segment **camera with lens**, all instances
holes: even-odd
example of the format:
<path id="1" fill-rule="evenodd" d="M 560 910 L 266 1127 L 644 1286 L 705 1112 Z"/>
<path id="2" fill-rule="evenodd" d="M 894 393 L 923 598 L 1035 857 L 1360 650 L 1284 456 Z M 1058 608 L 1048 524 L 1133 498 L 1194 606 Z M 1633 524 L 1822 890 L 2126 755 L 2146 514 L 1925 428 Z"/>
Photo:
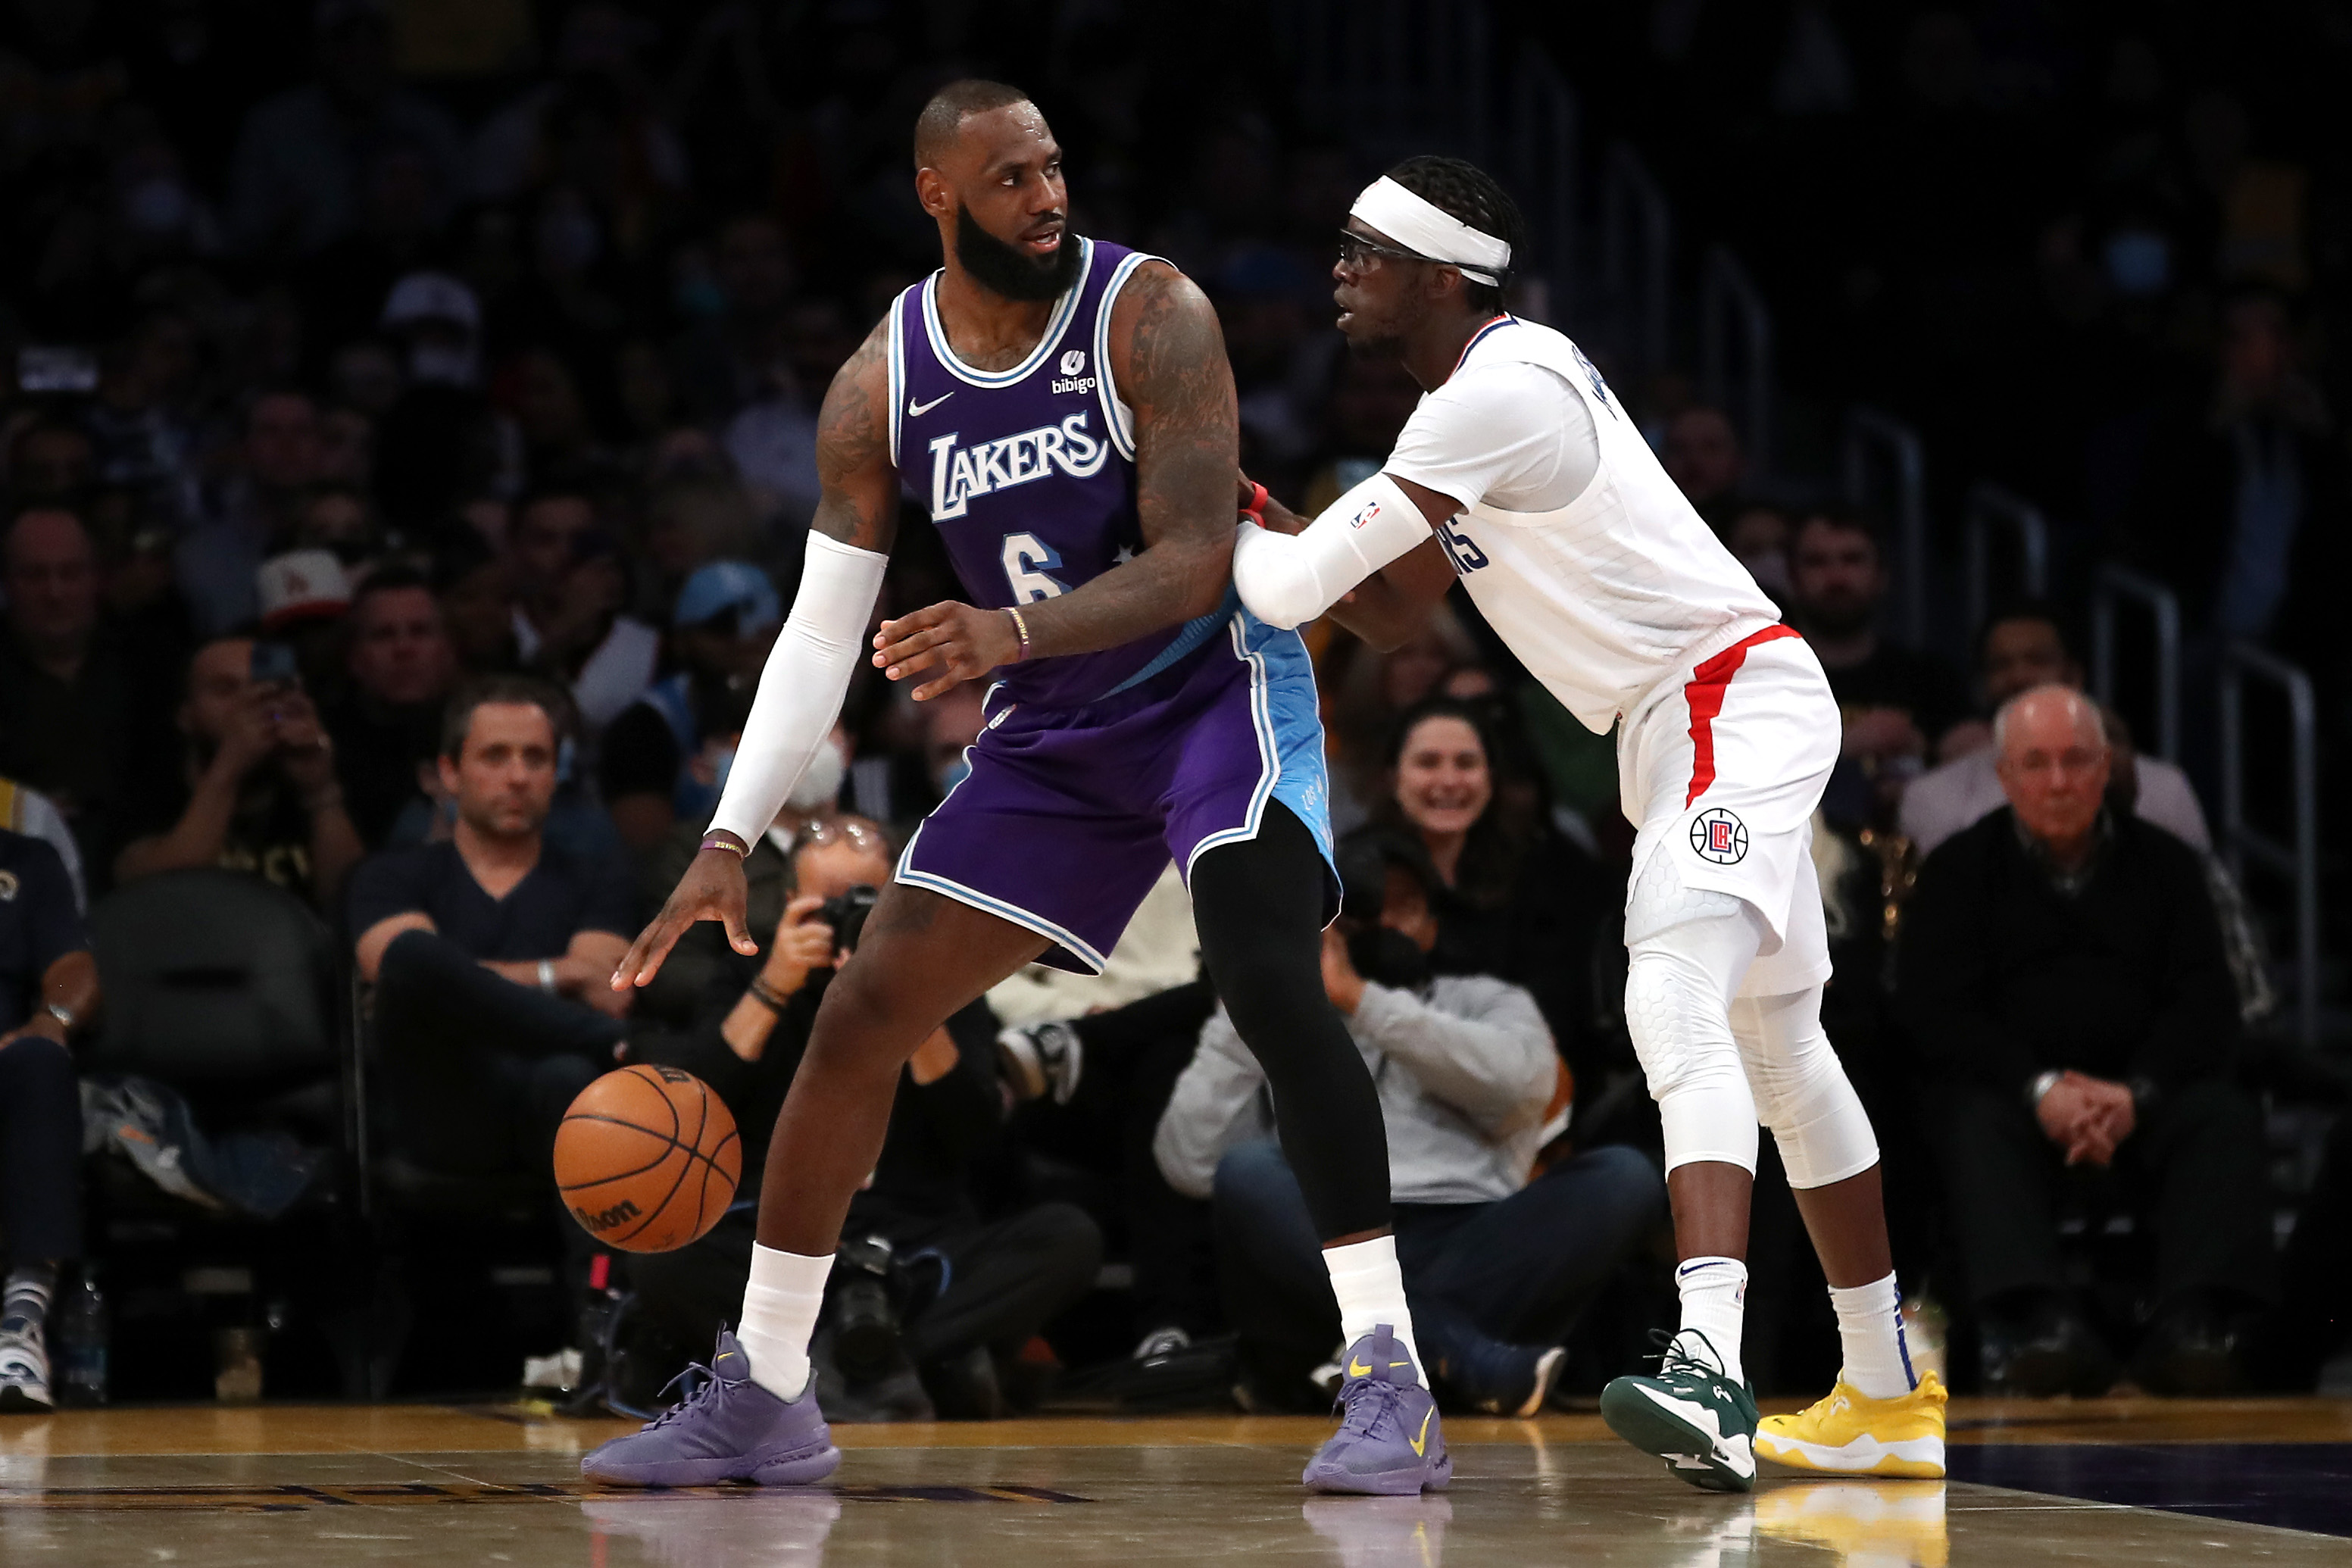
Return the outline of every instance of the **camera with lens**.
<path id="1" fill-rule="evenodd" d="M 831 928 L 835 952 L 855 952 L 865 924 L 878 898 L 878 890 L 872 885 L 857 884 L 825 900 L 816 915 Z"/>
<path id="2" fill-rule="evenodd" d="M 855 1383 L 885 1375 L 898 1360 L 905 1284 L 889 1242 L 877 1235 L 844 1240 L 837 1248 L 829 1302 L 835 1359 L 843 1373 Z"/>

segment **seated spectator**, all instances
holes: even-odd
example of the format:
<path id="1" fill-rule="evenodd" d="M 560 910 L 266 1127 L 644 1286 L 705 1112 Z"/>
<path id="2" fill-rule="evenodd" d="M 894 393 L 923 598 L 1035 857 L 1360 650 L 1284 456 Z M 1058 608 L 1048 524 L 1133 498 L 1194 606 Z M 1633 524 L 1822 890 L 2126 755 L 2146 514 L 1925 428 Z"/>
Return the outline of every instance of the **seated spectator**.
<path id="1" fill-rule="evenodd" d="M 284 646 L 233 636 L 203 644 L 189 664 L 178 723 L 184 741 L 180 805 L 123 847 L 115 864 L 117 881 L 127 882 L 165 871 L 208 865 L 254 872 L 326 910 L 335 908 L 344 879 L 366 851 L 344 807 L 331 742 L 293 671 L 290 653 Z"/>
<path id="2" fill-rule="evenodd" d="M 1564 1356 L 1560 1345 L 1576 1316 L 1664 1213 L 1662 1178 L 1643 1155 L 1622 1146 L 1579 1153 L 1530 1181 L 1535 1156 L 1564 1121 L 1570 1085 L 1530 994 L 1490 975 L 1432 976 L 1428 963 L 1438 932 L 1429 862 L 1402 837 L 1373 837 L 1350 844 L 1342 918 L 1324 936 L 1324 984 L 1375 1076 L 1387 1131 L 1398 1249 L 1416 1332 L 1436 1393 L 1457 1407 L 1526 1416 L 1539 1409 Z M 1339 1342 L 1339 1318 L 1302 1193 L 1272 1133 L 1264 1075 L 1220 1009 L 1202 1032 L 1198 1054 L 1178 1081 L 1154 1145 L 1169 1184 L 1193 1197 L 1213 1196 L 1220 1282 L 1254 1395 L 1279 1407 L 1304 1404 L 1306 1380 Z"/>
<path id="3" fill-rule="evenodd" d="M 765 573 L 747 561 L 717 561 L 702 566 L 686 579 L 672 615 L 674 647 L 685 668 L 652 687 L 608 727 L 599 756 L 603 795 L 625 842 L 641 854 L 660 843 L 680 818 L 700 826 L 711 816 L 769 652 L 784 618 L 779 596 Z"/>
<path id="4" fill-rule="evenodd" d="M 100 1001 L 99 980 L 74 896 L 58 856 L 47 844 L 14 832 L 0 831 L 0 1243 L 7 1264 L 0 1294 L 0 1412 L 54 1406 L 44 1330 L 62 1264 L 80 1255 L 81 1111 L 69 1037 L 91 1017 Z"/>
<path id="5" fill-rule="evenodd" d="M 2110 752 L 2095 706 L 2068 688 L 2051 684 L 2012 698 L 1996 719 L 2000 774 L 2010 805 L 1946 840 L 1922 868 L 1905 919 L 1899 1003 L 1937 1084 L 1933 1121 L 1971 1300 L 1983 1318 L 1985 1382 L 1992 1390 L 2035 1394 L 2103 1392 L 2113 1364 L 2070 1293 L 2056 1222 L 2071 1178 L 2115 1168 L 2110 1194 L 2143 1194 L 2157 1244 L 2156 1321 L 2138 1353 L 2137 1378 L 2158 1392 L 2214 1392 L 2235 1380 L 2235 1317 L 2273 1298 L 2261 1115 L 2231 1074 L 2240 1030 L 2234 989 L 2197 854 L 2171 835 L 2105 805 Z"/>
<path id="6" fill-rule="evenodd" d="M 1949 837 L 2006 804 L 1989 728 L 1983 728 L 1983 744 L 1975 744 L 1967 733 L 1979 726 L 1963 723 L 1948 739 L 1947 751 L 1965 747 L 1949 760 L 1914 779 L 1905 791 L 1897 819 L 1902 831 L 1923 859 Z M 1979 640 L 1979 675 L 1988 709 L 1997 710 L 2024 690 L 2053 683 L 2081 690 L 2084 672 L 2066 644 L 2054 611 L 2029 604 L 1989 621 Z M 2105 726 L 2114 755 L 2109 800 L 2208 853 L 2211 842 L 2203 813 L 2184 771 L 2162 759 L 2140 755 L 2118 742 L 2117 726 L 2110 716 Z"/>
<path id="7" fill-rule="evenodd" d="M 174 545 L 174 572 L 179 589 L 199 635 L 216 636 L 251 623 L 260 615 L 257 575 L 265 559 L 293 539 L 309 489 L 320 476 L 319 412 L 312 399 L 299 391 L 279 390 L 254 396 L 247 409 L 236 471 L 208 497 L 205 511 Z"/>
<path id="8" fill-rule="evenodd" d="M 1494 736 L 1479 707 L 1441 696 L 1413 706 L 1397 724 L 1386 756 L 1388 789 L 1367 832 L 1401 835 L 1426 858 L 1437 925 L 1431 966 L 1439 973 L 1495 975 L 1529 990 L 1570 1064 L 1590 1070 L 1582 1057 L 1592 1016 L 1591 954 L 1613 900 L 1595 863 L 1537 814 L 1508 814 L 1499 801 Z"/>
<path id="9" fill-rule="evenodd" d="M 1708 405 L 1694 405 L 1673 416 L 1665 424 L 1660 458 L 1666 472 L 1702 517 L 1720 534 L 1744 508 L 1745 455 L 1737 431 L 1726 412 Z"/>
<path id="10" fill-rule="evenodd" d="M 1344 833 L 1369 819 L 1387 791 L 1387 755 L 1401 715 L 1443 690 L 1453 675 L 1479 664 L 1476 646 L 1449 605 L 1435 606 L 1412 637 L 1384 653 L 1343 632 L 1332 636 L 1328 652 L 1318 657 L 1318 682 L 1328 693 L 1329 723 L 1328 743 L 1333 786 L 1332 818 L 1335 832 Z"/>
<path id="11" fill-rule="evenodd" d="M 448 706 L 438 766 L 457 815 L 448 840 L 389 850 L 365 860 L 352 879 L 348 915 L 360 975 L 374 986 L 375 1047 L 388 1103 L 392 1148 L 419 1168 L 448 1175 L 548 1174 L 555 1130 L 573 1097 L 612 1064 L 629 996 L 608 984 L 639 922 L 630 879 L 614 858 L 574 859 L 543 836 L 556 785 L 559 695 L 531 678 L 494 677 L 468 685 Z M 587 1236 L 557 1207 L 551 1214 L 575 1268 L 572 1283 L 585 1290 Z"/>
<path id="12" fill-rule="evenodd" d="M 975 1004 L 932 1035 L 905 1068 L 880 1158 L 868 1183 L 852 1200 L 822 1336 L 848 1385 L 827 1395 L 833 1419 L 922 1414 L 921 1404 L 875 1387 L 910 1361 L 936 1413 L 950 1418 L 992 1418 L 1005 1409 L 1000 1373 L 1044 1324 L 1091 1288 L 1101 1257 L 1100 1233 L 1080 1209 L 1049 1203 L 992 1219 L 974 1194 L 970 1163 L 996 1137 L 1003 1117 L 991 1016 Z M 763 1177 L 767 1145 L 831 974 L 854 955 L 866 896 L 893 874 L 875 825 L 851 817 L 795 851 L 796 894 L 774 928 L 751 930 L 772 944 L 756 975 L 716 997 L 717 1026 L 633 1041 L 630 1056 L 694 1071 L 728 1102 L 745 1142 L 739 1204 L 704 1239 L 674 1253 L 632 1258 L 630 1273 L 647 1319 L 679 1349 L 708 1345 L 738 1309 L 749 1272 L 754 1226 L 751 1205 Z M 896 1347 L 845 1343 L 840 1334 L 843 1291 L 879 1274 L 900 1294 Z"/>
<path id="13" fill-rule="evenodd" d="M 1844 718 L 1843 755 L 1872 784 L 1870 816 L 1890 815 L 1907 781 L 1925 766 L 1948 731 L 1968 716 L 1966 696 L 1959 679 L 1936 657 L 1882 638 L 1875 625 L 1890 584 L 1878 541 L 1868 526 L 1849 513 L 1818 510 L 1801 521 L 1790 545 L 1790 608 L 1822 666 Z"/>
<path id="14" fill-rule="evenodd" d="M 100 623 L 99 574 L 93 542 L 79 516 L 64 509 L 44 508 L 20 513 L 0 539 L 0 588 L 5 588 L 5 636 L 0 636 L 0 773 L 49 796 L 73 828 L 92 880 L 106 884 L 129 819 L 142 807 L 137 779 L 160 752 L 156 703 L 146 694 L 129 652 Z"/>
<path id="15" fill-rule="evenodd" d="M 457 678 L 457 663 L 441 609 L 425 577 L 413 566 L 396 563 L 379 567 L 358 584 L 348 614 L 347 692 L 327 716 L 351 819 L 370 848 L 382 847 L 402 808 L 420 797 L 416 771 L 437 752 L 441 712 Z"/>
<path id="16" fill-rule="evenodd" d="M 1724 542 L 1762 591 L 1785 610 L 1791 594 L 1790 561 L 1790 521 L 1785 513 L 1774 507 L 1751 505 L 1741 508 L 1730 520 L 1722 533 Z"/>
<path id="17" fill-rule="evenodd" d="M 44 842 L 58 853 L 79 910 L 87 910 L 88 893 L 79 848 L 61 811 L 47 796 L 14 781 L 0 776 L 0 828 Z"/>
<path id="18" fill-rule="evenodd" d="M 659 651 L 660 637 L 656 628 L 620 612 L 627 597 L 627 577 L 614 538 L 599 525 L 592 498 L 572 490 L 544 490 L 520 502 L 508 543 L 508 561 L 516 594 L 513 631 L 520 660 L 565 682 L 572 691 L 588 732 L 596 733 L 642 696 L 652 681 Z"/>

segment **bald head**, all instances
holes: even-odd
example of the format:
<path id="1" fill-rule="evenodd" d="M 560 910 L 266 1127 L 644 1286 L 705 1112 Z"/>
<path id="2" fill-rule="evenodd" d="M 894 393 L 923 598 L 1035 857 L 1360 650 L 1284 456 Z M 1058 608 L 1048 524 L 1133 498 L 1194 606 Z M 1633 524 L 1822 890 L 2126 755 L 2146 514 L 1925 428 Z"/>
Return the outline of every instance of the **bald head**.
<path id="1" fill-rule="evenodd" d="M 1997 773 L 2018 820 L 2029 833 L 2065 858 L 2089 841 L 2109 782 L 2112 752 L 2097 705 L 2069 686 L 2045 683 L 2012 698 L 1996 715 Z"/>
<path id="2" fill-rule="evenodd" d="M 1011 85 L 984 79 L 964 79 L 947 84 L 929 100 L 918 118 L 914 136 L 914 158 L 917 170 L 940 167 L 966 118 L 1029 102 L 1027 94 Z"/>

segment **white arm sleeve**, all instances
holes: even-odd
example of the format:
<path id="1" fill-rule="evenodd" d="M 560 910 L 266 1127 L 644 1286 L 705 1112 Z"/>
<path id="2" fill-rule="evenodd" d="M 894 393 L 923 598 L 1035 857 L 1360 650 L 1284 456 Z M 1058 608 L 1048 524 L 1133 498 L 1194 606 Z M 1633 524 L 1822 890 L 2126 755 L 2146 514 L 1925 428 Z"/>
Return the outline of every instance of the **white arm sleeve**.
<path id="1" fill-rule="evenodd" d="M 770 655 L 710 830 L 730 831 L 747 844 L 756 844 L 772 823 L 789 794 L 836 720 L 880 590 L 887 556 L 839 543 L 814 530 L 808 534 L 804 569 L 792 612 Z"/>
<path id="2" fill-rule="evenodd" d="M 1345 492 L 1297 536 L 1278 534 L 1244 521 L 1236 538 L 1233 564 L 1234 585 L 1244 604 L 1260 619 L 1276 627 L 1292 628 L 1320 616 L 1348 591 L 1432 536 L 1431 524 L 1396 481 L 1383 471 Z"/>

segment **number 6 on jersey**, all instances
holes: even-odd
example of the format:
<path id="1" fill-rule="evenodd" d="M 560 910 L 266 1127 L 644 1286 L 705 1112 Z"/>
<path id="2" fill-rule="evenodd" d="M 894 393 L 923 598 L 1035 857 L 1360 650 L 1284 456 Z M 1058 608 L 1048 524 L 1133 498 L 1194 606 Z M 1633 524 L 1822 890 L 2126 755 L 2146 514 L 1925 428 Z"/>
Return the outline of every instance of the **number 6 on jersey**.
<path id="1" fill-rule="evenodd" d="M 1023 532 L 1004 536 L 1002 550 L 1002 561 L 1011 590 L 1020 603 L 1033 603 L 1058 596 L 1068 591 L 1066 585 L 1046 573 L 1062 565 L 1060 554 L 1034 533 Z"/>

